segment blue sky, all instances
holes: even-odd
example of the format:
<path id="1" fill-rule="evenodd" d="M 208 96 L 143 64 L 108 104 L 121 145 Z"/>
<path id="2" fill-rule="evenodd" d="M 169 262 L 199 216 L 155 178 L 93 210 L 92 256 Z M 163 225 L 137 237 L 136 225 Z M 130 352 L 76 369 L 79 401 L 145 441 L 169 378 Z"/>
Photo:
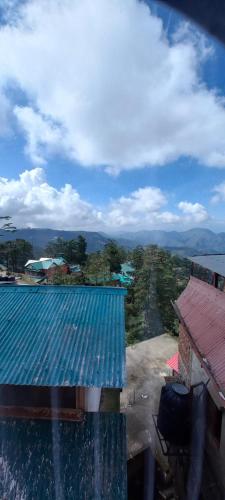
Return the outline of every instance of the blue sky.
<path id="1" fill-rule="evenodd" d="M 223 46 L 176 13 L 152 1 L 147 3 L 130 0 L 63 0 L 32 0 L 25 2 L 4 0 L 0 13 L 0 155 L 1 160 L 0 215 L 10 214 L 18 227 L 52 227 L 62 229 L 77 229 L 100 230 L 107 232 L 160 228 L 168 230 L 196 227 L 208 227 L 216 231 L 225 231 L 225 50 Z"/>

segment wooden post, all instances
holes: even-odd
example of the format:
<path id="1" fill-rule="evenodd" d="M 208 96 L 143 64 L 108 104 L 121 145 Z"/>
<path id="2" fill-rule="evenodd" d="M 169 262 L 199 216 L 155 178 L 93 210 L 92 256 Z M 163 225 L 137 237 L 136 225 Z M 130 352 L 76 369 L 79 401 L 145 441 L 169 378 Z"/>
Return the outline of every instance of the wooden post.
<path id="1" fill-rule="evenodd" d="M 218 274 L 214 272 L 213 275 L 213 286 L 216 288 L 218 288 L 218 277 L 219 275 Z"/>

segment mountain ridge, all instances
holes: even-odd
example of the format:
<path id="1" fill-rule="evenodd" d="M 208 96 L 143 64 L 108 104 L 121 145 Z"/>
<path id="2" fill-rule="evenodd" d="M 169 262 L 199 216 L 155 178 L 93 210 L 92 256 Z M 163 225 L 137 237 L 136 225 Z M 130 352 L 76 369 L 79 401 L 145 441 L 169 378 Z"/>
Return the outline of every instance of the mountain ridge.
<path id="1" fill-rule="evenodd" d="M 122 232 L 112 235 L 95 231 L 81 231 L 57 230 L 49 228 L 44 229 L 38 228 L 22 228 L 13 233 L 5 233 L 2 237 L 2 241 L 13 240 L 17 238 L 24 239 L 33 244 L 34 249 L 43 250 L 49 242 L 59 237 L 63 238 L 66 240 L 75 239 L 81 234 L 86 238 L 87 244 L 87 250 L 89 253 L 98 251 L 103 249 L 104 245 L 111 239 L 115 240 L 121 245 L 129 249 L 131 249 L 138 245 L 144 245 L 155 244 L 175 253 L 186 256 L 203 253 L 225 253 L 225 232 L 215 233 L 212 230 L 203 228 L 195 228 L 183 231 L 148 230 L 132 232 Z"/>

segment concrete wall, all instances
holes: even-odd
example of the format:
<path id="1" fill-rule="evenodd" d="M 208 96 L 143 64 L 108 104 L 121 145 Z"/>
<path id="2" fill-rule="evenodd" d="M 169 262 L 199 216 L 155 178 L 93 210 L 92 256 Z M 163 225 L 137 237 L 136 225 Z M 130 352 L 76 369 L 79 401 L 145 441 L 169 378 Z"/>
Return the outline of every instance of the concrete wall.
<path id="1" fill-rule="evenodd" d="M 190 377 L 191 385 L 193 385 L 197 384 L 201 382 L 207 383 L 209 381 L 209 377 L 207 374 L 200 361 L 193 350 L 191 348 L 192 353 L 191 354 Z"/>
<path id="2" fill-rule="evenodd" d="M 221 498 L 225 498 L 225 412 L 222 406 L 223 402 L 218 394 L 218 390 L 214 383 L 210 378 L 204 367 L 204 363 L 198 358 L 190 343 L 188 336 L 183 326 L 180 329 L 181 336 L 179 342 L 179 370 L 187 386 L 190 387 L 201 382 L 207 383 L 207 389 L 210 396 L 218 409 L 222 411 L 222 421 L 220 441 L 218 444 L 206 424 L 205 450 L 207 462 L 218 485 L 223 493 Z M 204 477 L 204 481 L 210 480 L 209 479 L 206 472 L 203 472 Z"/>

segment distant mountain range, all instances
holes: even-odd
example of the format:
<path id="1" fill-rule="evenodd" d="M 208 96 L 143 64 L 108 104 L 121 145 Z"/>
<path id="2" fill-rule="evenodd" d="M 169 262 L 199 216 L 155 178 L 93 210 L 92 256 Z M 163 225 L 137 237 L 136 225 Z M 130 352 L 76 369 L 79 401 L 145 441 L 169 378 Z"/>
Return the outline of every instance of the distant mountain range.
<path id="1" fill-rule="evenodd" d="M 142 245 L 155 244 L 170 251 L 184 256 L 205 253 L 225 253 L 225 232 L 221 233 L 215 233 L 209 229 L 199 228 L 195 228 L 184 232 L 172 231 L 169 232 L 158 230 L 131 232 L 126 232 L 115 235 L 110 235 L 98 232 L 84 231 L 68 231 L 49 229 L 19 229 L 14 233 L 8 233 L 3 236 L 1 241 L 8 240 L 12 240 L 19 238 L 29 241 L 33 246 L 36 253 L 43 253 L 42 250 L 47 246 L 48 242 L 60 237 L 66 240 L 76 239 L 80 233 L 86 238 L 87 244 L 87 249 L 89 253 L 97 251 L 102 249 L 109 239 L 113 239 L 123 246 L 131 249 L 138 245 Z"/>
<path id="2" fill-rule="evenodd" d="M 108 241 L 109 237 L 104 235 L 97 232 L 81 231 L 69 231 L 49 229 L 33 229 L 26 228 L 22 229 L 18 229 L 13 233 L 8 232 L 2 235 L 1 241 L 7 240 L 24 239 L 30 242 L 33 246 L 34 250 L 39 253 L 46 247 L 49 242 L 54 240 L 60 237 L 66 240 L 77 239 L 78 235 L 83 235 L 87 242 L 87 248 L 88 252 L 94 252 L 102 249 Z"/>
<path id="3" fill-rule="evenodd" d="M 215 233 L 209 229 L 201 228 L 194 228 L 183 232 L 173 231 L 168 232 L 160 230 L 140 231 L 133 233 L 123 233 L 122 237 L 142 245 L 155 244 L 157 245 L 184 256 L 205 253 L 225 253 L 225 232 L 219 233 Z"/>

